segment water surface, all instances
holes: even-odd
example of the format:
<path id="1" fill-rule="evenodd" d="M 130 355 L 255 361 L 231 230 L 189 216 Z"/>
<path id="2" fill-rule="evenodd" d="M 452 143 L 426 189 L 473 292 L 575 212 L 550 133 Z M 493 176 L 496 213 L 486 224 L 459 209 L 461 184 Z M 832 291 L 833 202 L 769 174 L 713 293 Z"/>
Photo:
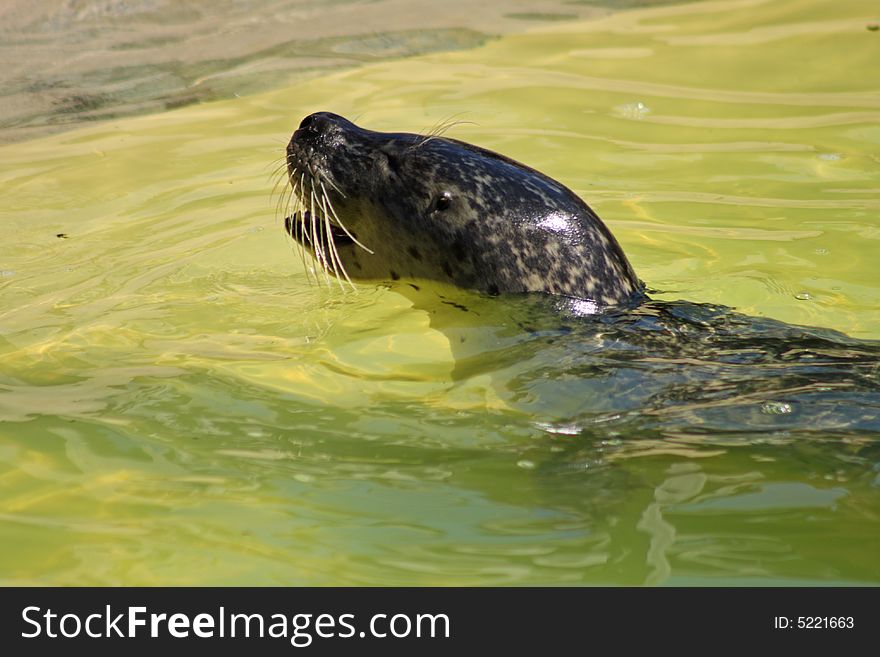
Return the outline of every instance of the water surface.
<path id="1" fill-rule="evenodd" d="M 134 0 L 5 0 L 0 7 L 0 122 L 0 143 L 18 141 L 80 126 L 89 122 L 164 110 L 219 99 L 237 97 L 368 62 L 439 51 L 471 48 L 502 34 L 521 31 L 544 22 L 605 16 L 616 0 L 572 4 L 562 0 L 483 0 L 476 8 L 471 0 L 446 0 L 441 4 L 428 0 Z"/>

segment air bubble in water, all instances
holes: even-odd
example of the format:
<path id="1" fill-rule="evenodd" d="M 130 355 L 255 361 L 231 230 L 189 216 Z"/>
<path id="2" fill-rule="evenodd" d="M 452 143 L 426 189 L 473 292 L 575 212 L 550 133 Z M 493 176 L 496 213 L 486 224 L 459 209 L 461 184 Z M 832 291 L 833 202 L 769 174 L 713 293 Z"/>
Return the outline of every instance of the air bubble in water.
<path id="1" fill-rule="evenodd" d="M 792 413 L 793 409 L 791 404 L 783 402 L 767 402 L 761 407 L 762 412 L 772 415 L 786 415 Z"/>
<path id="2" fill-rule="evenodd" d="M 641 101 L 630 103 L 616 107 L 615 109 L 624 117 L 630 119 L 636 119 L 638 120 L 644 118 L 647 114 L 651 113 L 651 109 Z"/>

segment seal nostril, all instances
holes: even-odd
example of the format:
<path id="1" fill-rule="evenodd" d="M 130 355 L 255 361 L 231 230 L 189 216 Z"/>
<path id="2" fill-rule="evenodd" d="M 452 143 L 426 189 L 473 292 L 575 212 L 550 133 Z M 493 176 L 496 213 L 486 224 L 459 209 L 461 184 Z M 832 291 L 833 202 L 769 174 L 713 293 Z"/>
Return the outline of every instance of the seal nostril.
<path id="1" fill-rule="evenodd" d="M 314 139 L 327 134 L 332 126 L 332 122 L 322 113 L 313 113 L 303 118 L 298 129 L 294 133 L 294 137 L 300 139 Z"/>
<path id="2" fill-rule="evenodd" d="M 310 114 L 303 118 L 300 124 L 299 128 L 302 129 L 307 130 L 311 129 L 315 122 L 315 118 L 316 118 L 314 114 Z"/>

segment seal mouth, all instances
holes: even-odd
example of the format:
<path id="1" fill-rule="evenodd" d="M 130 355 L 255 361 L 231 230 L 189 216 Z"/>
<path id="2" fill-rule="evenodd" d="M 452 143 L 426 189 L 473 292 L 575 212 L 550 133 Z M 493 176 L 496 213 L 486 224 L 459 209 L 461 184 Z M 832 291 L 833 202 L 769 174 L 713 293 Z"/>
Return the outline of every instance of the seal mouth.
<path id="1" fill-rule="evenodd" d="M 284 214 L 285 232 L 290 235 L 298 246 L 307 275 L 316 270 L 308 264 L 307 253 L 328 282 L 331 275 L 342 283 L 342 278 L 355 288 L 344 266 L 338 250 L 355 244 L 372 255 L 373 251 L 360 242 L 355 234 L 347 228 L 334 207 L 330 190 L 345 199 L 344 195 L 328 176 L 323 174 L 320 166 L 299 147 L 295 134 L 288 147 L 286 160 L 290 185 L 290 194 Z"/>
<path id="2" fill-rule="evenodd" d="M 290 235 L 293 239 L 300 243 L 305 243 L 306 247 L 311 248 L 311 230 L 307 227 L 311 226 L 312 218 L 310 210 L 294 211 L 294 213 L 285 217 L 285 232 Z M 330 220 L 329 222 L 329 235 L 337 248 L 350 246 L 356 243 L 356 234 L 347 231 Z"/>

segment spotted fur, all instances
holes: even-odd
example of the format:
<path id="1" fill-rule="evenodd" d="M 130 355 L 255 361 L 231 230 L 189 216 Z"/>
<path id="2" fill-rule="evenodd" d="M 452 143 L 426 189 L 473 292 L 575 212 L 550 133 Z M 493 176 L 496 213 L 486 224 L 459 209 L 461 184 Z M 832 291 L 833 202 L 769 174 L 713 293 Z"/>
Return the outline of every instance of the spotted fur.
<path id="1" fill-rule="evenodd" d="M 562 184 L 531 168 L 491 151 L 447 137 L 369 131 L 333 113 L 321 112 L 305 117 L 287 145 L 287 164 L 292 184 L 302 193 L 322 189 L 332 207 L 320 221 L 329 221 L 327 233 L 336 235 L 334 246 L 341 268 L 353 279 L 432 279 L 492 294 L 539 292 L 590 300 L 600 307 L 634 304 L 644 298 L 643 287 L 615 238 L 589 206 Z M 318 260 L 329 248 L 303 238 L 305 225 L 315 217 L 304 210 L 288 218 L 287 229 Z"/>

